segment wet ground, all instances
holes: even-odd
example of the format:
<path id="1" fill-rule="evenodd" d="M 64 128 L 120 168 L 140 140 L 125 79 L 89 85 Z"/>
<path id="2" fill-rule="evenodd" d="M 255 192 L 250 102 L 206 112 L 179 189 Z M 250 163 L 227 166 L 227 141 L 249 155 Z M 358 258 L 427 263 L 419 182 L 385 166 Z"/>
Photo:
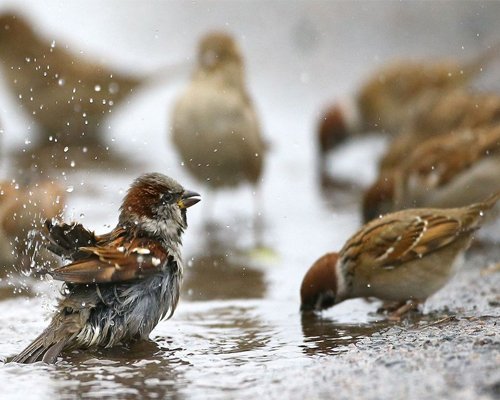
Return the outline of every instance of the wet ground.
<path id="1" fill-rule="evenodd" d="M 126 162 L 118 165 L 94 162 L 87 166 L 81 159 L 72 167 L 52 173 L 68 190 L 66 219 L 80 221 L 100 233 L 109 230 L 116 222 L 120 201 L 131 180 L 142 172 L 156 170 L 175 177 L 187 187 L 202 193 L 203 202 L 188 211 L 189 227 L 184 237 L 185 279 L 180 303 L 172 319 L 160 323 L 150 336 L 153 341 L 128 348 L 66 354 L 55 366 L 7 364 L 0 366 L 1 399 L 102 398 L 273 398 L 378 399 L 383 398 L 500 399 L 500 239 L 498 223 L 481 233 L 481 244 L 473 247 L 457 277 L 426 303 L 422 313 L 396 324 L 375 313 L 379 304 L 356 299 L 339 305 L 319 315 L 303 317 L 299 312 L 299 286 L 304 273 L 314 260 L 325 252 L 338 249 L 360 224 L 359 197 L 361 188 L 374 177 L 376 160 L 385 145 L 384 139 L 375 135 L 342 147 L 332 158 L 331 168 L 337 178 L 354 183 L 331 191 L 320 190 L 315 174 L 315 147 L 311 138 L 321 100 L 309 101 L 316 90 L 313 71 L 310 78 L 297 74 L 295 87 L 282 89 L 287 105 L 281 106 L 276 100 L 280 95 L 263 77 L 266 71 L 259 69 L 253 92 L 270 144 L 259 202 L 262 246 L 256 250 L 253 225 L 254 193 L 246 187 L 213 195 L 187 175 L 168 141 L 168 109 L 184 82 L 177 78 L 171 85 L 141 93 L 113 114 L 106 136 L 112 151 L 125 156 Z M 0 357 L 4 360 L 23 349 L 45 326 L 58 292 L 58 283 L 11 273 L 0 281 Z M 8 154 L 23 147 L 23 119 L 18 115 L 18 122 L 5 121 Z M 2 160 L 6 177 L 10 167 L 17 159 Z M 305 93 L 300 99 L 285 94 Z M 12 139 L 7 128 L 19 135 Z M 338 12 L 346 16 L 346 5 Z M 41 9 L 33 13 L 48 16 Z M 247 47 L 254 46 L 249 36 Z M 259 67 L 253 63 L 250 73 Z"/>

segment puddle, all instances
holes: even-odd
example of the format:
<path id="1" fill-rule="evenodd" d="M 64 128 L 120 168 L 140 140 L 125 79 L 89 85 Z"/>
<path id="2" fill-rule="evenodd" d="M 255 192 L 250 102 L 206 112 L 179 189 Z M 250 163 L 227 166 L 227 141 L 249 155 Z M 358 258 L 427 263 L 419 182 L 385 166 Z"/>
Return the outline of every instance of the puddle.
<path id="1" fill-rule="evenodd" d="M 120 202 L 131 180 L 145 171 L 159 171 L 178 179 L 185 187 L 201 193 L 203 201 L 188 211 L 189 226 L 184 238 L 185 278 L 178 307 L 172 319 L 160 323 L 151 335 L 152 341 L 127 348 L 70 353 L 54 366 L 6 364 L 0 367 L 0 381 L 3 399 L 144 398 L 173 399 L 246 398 L 334 398 L 338 399 L 417 398 L 476 399 L 479 393 L 498 398 L 499 362 L 500 273 L 489 266 L 500 260 L 498 239 L 473 248 L 464 268 L 452 282 L 427 302 L 424 316 L 399 323 L 390 323 L 374 313 L 378 304 L 350 300 L 316 316 L 299 315 L 299 288 L 304 273 L 320 255 L 340 248 L 360 225 L 359 194 L 374 174 L 377 159 L 385 139 L 373 135 L 343 149 L 333 172 L 339 181 L 330 187 L 321 187 L 316 175 L 316 150 L 312 132 L 324 100 L 347 90 L 344 79 L 354 86 L 362 72 L 356 66 L 373 67 L 367 60 L 385 59 L 385 53 L 372 53 L 344 70 L 325 68 L 326 43 L 318 35 L 318 53 L 309 60 L 288 41 L 296 19 L 317 21 L 310 28 L 333 26 L 330 17 L 323 19 L 319 2 L 296 3 L 298 8 L 289 16 L 278 3 L 265 3 L 270 15 L 284 20 L 282 28 L 273 22 L 262 31 L 279 41 L 272 63 L 254 50 L 268 43 L 268 35 L 256 44 L 239 17 L 243 3 L 222 2 L 216 18 L 205 9 L 191 12 L 223 24 L 230 19 L 229 27 L 245 35 L 244 49 L 256 52 L 248 67 L 252 91 L 270 147 L 262 183 L 261 223 L 258 240 L 262 248 L 256 251 L 253 219 L 255 194 L 247 186 L 214 194 L 188 176 L 168 141 L 168 111 L 184 82 L 157 88 L 136 96 L 112 114 L 104 133 L 117 158 L 110 157 L 107 163 L 88 163 L 88 157 L 61 160 L 61 165 L 70 167 L 50 172 L 51 177 L 72 190 L 67 193 L 66 219 L 79 221 L 101 234 L 116 225 Z M 0 358 L 4 360 L 20 351 L 45 328 L 59 289 L 58 283 L 44 281 L 11 272 L 0 275 Z M 352 12 L 363 13 L 376 33 L 384 20 L 399 21 L 399 6 L 366 3 L 358 10 L 345 3 L 327 7 L 339 24 L 334 37 L 352 27 Z M 29 122 L 18 116 L 17 125 L 9 120 L 10 111 L 1 115 L 5 122 L 6 154 L 24 154 L 18 165 L 31 165 L 32 161 L 18 142 L 31 132 Z M 50 8 L 27 1 L 41 19 L 59 20 L 60 1 Z M 135 55 L 129 46 L 137 37 L 126 36 L 127 44 L 108 50 Z M 164 54 L 170 51 L 161 35 L 161 49 L 155 37 L 151 53 Z M 382 48 L 393 46 L 396 35 L 391 27 L 384 37 Z M 148 37 L 167 24 L 163 19 L 141 33 Z M 19 172 L 4 158 L 4 176 L 13 176 Z M 122 3 L 111 14 L 118 13 L 115 25 L 123 22 Z M 422 12 L 446 5 L 412 5 Z M 185 58 L 186 39 L 173 54 Z M 71 21 L 61 18 L 68 34 L 74 31 Z M 331 42 L 331 60 L 338 60 L 336 46 Z M 342 44 L 341 53 L 351 55 L 353 47 Z M 123 12 L 138 11 L 132 1 Z M 468 4 L 469 15 L 476 15 L 476 8 Z M 294 61 L 272 66 L 281 58 Z M 92 33 L 100 44 L 101 30 Z M 469 34 L 476 25 L 468 19 Z M 410 12 L 405 22 L 416 19 Z M 84 23 L 85 37 L 91 30 Z M 248 17 L 255 12 L 250 4 Z M 14 114 L 20 110 L 11 105 Z"/>

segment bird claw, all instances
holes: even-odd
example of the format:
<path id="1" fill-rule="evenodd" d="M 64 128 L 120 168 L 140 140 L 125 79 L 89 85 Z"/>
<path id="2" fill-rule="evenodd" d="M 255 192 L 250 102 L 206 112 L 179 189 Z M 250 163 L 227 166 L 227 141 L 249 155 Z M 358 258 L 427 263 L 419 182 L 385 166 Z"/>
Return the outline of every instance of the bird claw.
<path id="1" fill-rule="evenodd" d="M 399 321 L 405 316 L 412 311 L 417 311 L 420 303 L 413 300 L 402 302 L 394 302 L 384 303 L 382 307 L 377 310 L 379 313 L 383 313 L 387 314 L 387 319 L 390 321 Z"/>

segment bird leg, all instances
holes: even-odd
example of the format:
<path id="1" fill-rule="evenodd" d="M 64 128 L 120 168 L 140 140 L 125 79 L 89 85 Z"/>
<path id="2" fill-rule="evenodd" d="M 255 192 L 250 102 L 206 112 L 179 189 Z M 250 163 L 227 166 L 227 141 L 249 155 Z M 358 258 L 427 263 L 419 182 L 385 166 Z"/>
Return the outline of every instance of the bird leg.
<path id="1" fill-rule="evenodd" d="M 253 189 L 252 193 L 253 197 L 253 205 L 254 205 L 252 226 L 253 230 L 254 238 L 254 248 L 264 247 L 263 239 L 264 229 L 264 222 L 262 208 L 263 201 L 262 190 L 260 185 L 256 185 Z"/>
<path id="2" fill-rule="evenodd" d="M 388 319 L 394 321 L 399 321 L 405 315 L 414 310 L 418 310 L 420 302 L 413 300 L 398 302 L 386 302 L 379 308 L 378 312 L 388 313 Z"/>

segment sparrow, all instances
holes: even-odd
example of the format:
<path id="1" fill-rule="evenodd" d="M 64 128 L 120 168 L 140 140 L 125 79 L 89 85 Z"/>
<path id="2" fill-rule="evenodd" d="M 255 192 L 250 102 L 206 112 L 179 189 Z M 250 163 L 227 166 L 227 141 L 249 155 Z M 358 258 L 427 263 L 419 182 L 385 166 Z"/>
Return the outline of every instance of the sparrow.
<path id="1" fill-rule="evenodd" d="M 325 158 L 328 152 L 350 137 L 364 133 L 376 131 L 383 132 L 392 136 L 397 136 L 409 122 L 417 118 L 416 111 L 424 105 L 435 100 L 450 90 L 462 88 L 468 83 L 492 60 L 498 56 L 500 45 L 495 45 L 468 62 L 460 62 L 449 60 L 441 60 L 437 62 L 430 62 L 407 60 L 396 60 L 384 65 L 374 72 L 357 91 L 354 95 L 349 96 L 326 108 L 320 119 L 317 129 L 320 173 L 323 178 L 326 172 Z"/>
<path id="2" fill-rule="evenodd" d="M 35 256 L 32 251 L 32 233 L 43 226 L 44 220 L 62 215 L 65 204 L 65 192 L 63 187 L 56 182 L 45 179 L 25 184 L 14 181 L 0 181 L 0 261 L 4 266 L 13 265 L 18 269 L 28 269 L 33 261 Z"/>
<path id="3" fill-rule="evenodd" d="M 181 255 L 181 237 L 187 226 L 186 209 L 199 201 L 199 194 L 186 190 L 174 180 L 159 173 L 148 173 L 139 177 L 133 182 L 122 203 L 117 226 L 109 233 L 98 235 L 86 229 L 79 223 L 66 224 L 47 221 L 45 230 L 46 248 L 70 263 L 47 271 L 53 278 L 64 282 L 61 298 L 49 326 L 24 350 L 13 358 L 12 362 L 29 363 L 40 361 L 53 364 L 61 352 L 77 348 L 108 347 L 146 339 L 158 322 L 165 317 L 171 318 L 177 305 L 183 270 L 183 263 Z"/>
<path id="4" fill-rule="evenodd" d="M 407 208 L 424 207 L 458 207 L 477 202 L 500 190 L 500 124 L 481 128 L 458 130 L 429 139 L 416 146 L 407 158 L 391 170 L 382 171 L 378 179 L 365 193 L 363 199 L 363 214 L 365 222 L 388 212 Z"/>
<path id="5" fill-rule="evenodd" d="M 468 247 L 476 230 L 480 228 L 485 213 L 494 206 L 500 197 L 500 192 L 485 201 L 461 208 L 435 209 L 430 208 L 410 209 L 389 214 L 368 223 L 350 238 L 338 253 L 328 253 L 317 260 L 305 275 L 300 290 L 302 311 L 323 310 L 348 299 L 373 297 L 386 301 L 397 302 L 399 307 L 392 316 L 396 318 L 425 300 L 444 286 L 456 272 L 461 256 Z"/>
<path id="6" fill-rule="evenodd" d="M 116 106 L 124 102 L 138 89 L 148 83 L 155 82 L 168 71 L 162 70 L 143 76 L 136 76 L 116 71 L 87 58 L 74 54 L 56 40 L 41 36 L 21 15 L 6 12 L 0 15 L 0 65 L 8 87 L 26 113 L 36 121 L 39 131 L 30 148 L 37 156 L 42 156 L 47 152 L 46 147 L 50 147 L 49 154 L 59 149 L 63 156 L 75 149 L 80 153 L 96 149 L 106 150 L 106 144 L 103 137 L 104 121 Z"/>
<path id="7" fill-rule="evenodd" d="M 245 182 L 257 187 L 262 173 L 266 147 L 261 134 L 258 118 L 244 82 L 244 64 L 240 49 L 232 37 L 225 32 L 211 32 L 203 37 L 198 45 L 197 65 L 190 83 L 177 100 L 173 109 L 171 124 L 171 138 L 186 168 L 195 179 L 213 189 L 235 186 Z"/>
<path id="8" fill-rule="evenodd" d="M 410 155 L 414 148 L 427 139 L 444 134 L 447 134 L 451 131 L 472 128 L 491 126 L 500 123 L 500 95 L 493 93 L 479 93 L 458 89 L 437 97 L 432 101 L 415 106 L 415 118 L 408 123 L 399 136 L 393 139 L 379 163 L 380 170 L 385 171 L 395 168 Z"/>

